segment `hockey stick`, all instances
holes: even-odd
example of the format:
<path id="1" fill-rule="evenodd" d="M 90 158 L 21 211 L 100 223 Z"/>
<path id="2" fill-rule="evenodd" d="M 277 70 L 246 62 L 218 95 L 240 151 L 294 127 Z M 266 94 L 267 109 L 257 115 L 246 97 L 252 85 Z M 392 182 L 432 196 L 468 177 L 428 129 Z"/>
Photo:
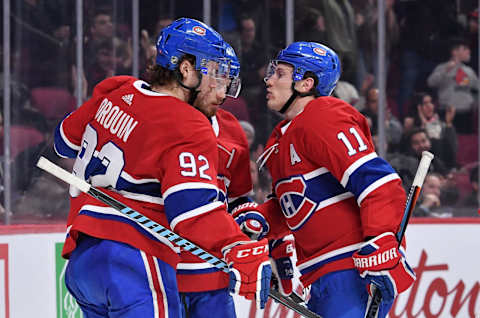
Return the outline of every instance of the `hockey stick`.
<path id="1" fill-rule="evenodd" d="M 421 159 L 413 182 L 408 194 L 402 219 L 399 230 L 396 235 L 399 248 L 400 246 L 406 230 L 407 225 L 420 194 L 423 183 L 434 155 L 427 151 L 423 151 Z M 376 318 L 382 299 L 380 291 L 376 288 L 373 293 L 372 299 L 368 305 L 366 318 Z"/>
<path id="2" fill-rule="evenodd" d="M 178 246 L 227 273 L 229 272 L 227 264 L 222 260 L 202 249 L 195 244 L 183 238 L 170 230 L 148 218 L 112 197 L 92 186 L 85 181 L 72 174 L 41 156 L 37 163 L 38 167 L 53 175 L 63 181 L 71 185 L 76 187 L 83 192 L 112 207 L 128 217 L 156 236 L 164 237 Z M 291 299 L 280 294 L 277 290 L 271 289 L 269 296 L 276 301 L 306 318 L 322 318 L 318 315 L 307 308 L 297 303 Z"/>

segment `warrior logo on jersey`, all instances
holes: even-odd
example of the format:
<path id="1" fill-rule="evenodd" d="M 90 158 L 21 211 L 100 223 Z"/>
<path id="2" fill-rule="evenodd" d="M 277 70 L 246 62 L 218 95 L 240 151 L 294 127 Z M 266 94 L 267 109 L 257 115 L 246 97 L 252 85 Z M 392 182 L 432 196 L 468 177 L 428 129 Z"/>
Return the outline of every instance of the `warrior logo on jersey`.
<path id="1" fill-rule="evenodd" d="M 316 203 L 305 196 L 306 184 L 302 176 L 296 176 L 280 182 L 276 185 L 275 190 L 277 195 L 280 199 L 279 201 L 283 212 L 286 218 L 287 223 L 290 229 L 295 230 L 299 229 L 316 209 Z"/>

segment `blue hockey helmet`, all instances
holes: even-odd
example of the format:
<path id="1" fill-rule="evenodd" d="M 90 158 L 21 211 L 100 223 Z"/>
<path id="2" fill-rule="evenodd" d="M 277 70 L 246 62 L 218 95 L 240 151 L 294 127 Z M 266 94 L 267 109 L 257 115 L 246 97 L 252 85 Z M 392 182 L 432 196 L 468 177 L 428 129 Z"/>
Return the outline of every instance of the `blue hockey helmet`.
<path id="1" fill-rule="evenodd" d="M 339 59 L 337 55 L 333 50 L 326 46 L 315 42 L 294 42 L 278 53 L 277 57 L 272 62 L 276 63 L 281 62 L 288 63 L 294 67 L 293 74 L 293 80 L 298 81 L 303 79 L 304 75 L 308 70 L 312 72 L 318 77 L 318 83 L 316 87 L 318 93 L 322 96 L 328 96 L 332 93 L 341 74 L 341 67 Z M 267 77 L 269 77 L 268 72 L 267 73 Z"/>
<path id="2" fill-rule="evenodd" d="M 233 48 L 225 41 L 226 49 L 226 57 L 229 62 L 229 73 L 230 83 L 226 95 L 232 97 L 237 98 L 239 94 L 241 89 L 240 68 L 240 63 L 236 54 Z"/>
<path id="3" fill-rule="evenodd" d="M 205 73 L 206 65 L 208 61 L 215 61 L 221 63 L 222 68 L 227 64 L 225 69 L 228 70 L 228 62 L 225 58 L 226 52 L 226 47 L 225 42 L 219 33 L 207 25 L 197 20 L 189 18 L 181 18 L 176 20 L 162 30 L 158 38 L 156 45 L 157 53 L 156 60 L 156 64 L 174 71 L 177 66 L 182 56 L 186 54 L 192 55 L 196 57 L 196 63 L 195 68 Z"/>

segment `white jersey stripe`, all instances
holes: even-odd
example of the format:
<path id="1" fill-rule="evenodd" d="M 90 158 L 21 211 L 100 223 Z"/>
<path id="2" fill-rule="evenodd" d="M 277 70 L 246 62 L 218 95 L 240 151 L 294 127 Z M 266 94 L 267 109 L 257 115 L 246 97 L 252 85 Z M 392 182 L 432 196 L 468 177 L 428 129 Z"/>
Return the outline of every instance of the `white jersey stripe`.
<path id="1" fill-rule="evenodd" d="M 350 175 L 357 169 L 366 162 L 378 157 L 378 155 L 374 152 L 373 152 L 359 159 L 350 165 L 345 171 L 342 177 L 341 182 L 342 186 L 345 188 L 349 180 Z"/>
<path id="2" fill-rule="evenodd" d="M 316 210 L 317 211 L 322 209 L 328 206 L 339 202 L 345 200 L 354 196 L 351 192 L 347 192 L 340 194 L 327 199 L 320 202 Z"/>
<path id="3" fill-rule="evenodd" d="M 307 180 L 312 179 L 316 177 L 329 172 L 329 171 L 327 168 L 323 167 L 320 168 L 319 168 L 303 175 L 304 179 Z"/>
<path id="4" fill-rule="evenodd" d="M 153 178 L 147 178 L 137 179 L 132 176 L 126 172 L 124 171 L 122 171 L 121 176 L 122 178 L 131 183 L 137 184 L 152 183 L 159 183 L 161 182 L 157 179 Z"/>
<path id="5" fill-rule="evenodd" d="M 381 186 L 391 181 L 396 179 L 400 179 L 399 175 L 396 173 L 391 173 L 377 180 L 371 184 L 365 189 L 362 192 L 357 199 L 357 203 L 360 207 L 364 198 L 369 194 Z"/>
<path id="6" fill-rule="evenodd" d="M 207 213 L 223 205 L 225 203 L 216 201 L 197 208 L 181 214 L 174 218 L 170 223 L 171 229 L 174 230 L 176 225 L 181 222 L 194 217 L 198 216 L 202 214 Z"/>
<path id="7" fill-rule="evenodd" d="M 325 208 L 326 207 L 334 204 L 347 199 L 353 197 L 353 194 L 349 192 L 345 192 L 345 193 L 340 194 L 322 201 L 319 203 L 317 208 L 313 211 L 306 215 L 305 216 L 301 221 L 297 222 L 297 225 L 293 227 L 289 226 L 290 230 L 295 230 L 304 225 L 306 219 L 310 217 L 311 214 Z M 305 200 L 307 200 L 313 203 L 313 202 L 309 200 L 305 198 Z M 295 216 L 296 215 L 291 215 L 290 218 Z M 301 209 L 301 205 L 300 207 L 297 209 Z M 289 218 L 288 216 L 287 219 Z"/>
<path id="8" fill-rule="evenodd" d="M 203 262 L 199 263 L 178 263 L 177 266 L 177 270 L 196 270 L 205 269 L 214 268 L 216 267 L 211 264 L 206 262 Z"/>

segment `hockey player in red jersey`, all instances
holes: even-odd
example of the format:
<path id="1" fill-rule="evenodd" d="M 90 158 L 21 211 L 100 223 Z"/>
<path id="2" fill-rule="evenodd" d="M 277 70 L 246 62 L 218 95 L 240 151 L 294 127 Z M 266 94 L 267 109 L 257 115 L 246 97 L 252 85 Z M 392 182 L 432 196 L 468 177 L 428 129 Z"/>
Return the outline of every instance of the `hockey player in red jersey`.
<path id="1" fill-rule="evenodd" d="M 209 120 L 214 133 L 217 138 L 218 162 L 217 176 L 218 184 L 220 190 L 218 200 L 225 203 L 228 207 L 229 212 L 247 202 L 251 202 L 249 197 L 253 187 L 250 172 L 250 160 L 248 143 L 244 132 L 237 119 L 229 112 L 199 101 L 193 105 L 202 112 Z M 177 266 L 177 278 L 184 317 L 195 318 L 205 317 L 205 312 L 214 313 L 214 317 L 231 318 L 236 318 L 234 302 L 227 289 L 229 282 L 228 275 L 188 252 L 182 252 L 181 261 Z M 227 44 L 227 57 L 230 62 L 230 81 L 227 95 L 234 98 L 238 95 L 240 87 L 240 79 L 239 75 L 240 65 L 233 48 Z M 213 89 L 208 97 L 212 97 L 213 105 L 218 105 L 222 103 L 225 97 L 225 93 Z"/>
<path id="2" fill-rule="evenodd" d="M 225 92 L 217 90 L 212 90 L 203 98 L 211 99 L 212 103 L 205 103 L 198 98 L 194 106 L 206 116 L 210 122 L 209 124 L 217 139 L 218 162 L 217 171 L 217 180 L 219 189 L 218 200 L 225 203 L 229 208 L 237 202 L 242 202 L 252 190 L 252 183 L 249 168 L 249 150 L 245 134 L 235 117 L 227 111 L 218 108 L 225 98 Z M 181 252 L 181 261 L 177 266 L 177 279 L 182 305 L 183 317 L 196 318 L 204 317 L 206 312 L 215 317 L 236 318 L 235 308 L 233 299 L 228 291 L 229 278 L 227 274 L 188 252 Z M 239 88 L 239 68 L 238 59 L 234 61 L 230 60 L 230 81 Z M 231 90 L 230 95 L 235 98 L 238 90 Z M 228 50 L 234 50 L 227 44 Z"/>
<path id="3" fill-rule="evenodd" d="M 378 318 L 386 316 L 396 295 L 406 290 L 415 281 L 415 275 L 407 263 L 404 248 L 398 249 L 394 233 L 398 230 L 402 217 L 405 195 L 399 176 L 387 162 L 376 154 L 366 119 L 349 104 L 330 96 L 340 76 L 340 64 L 336 53 L 328 47 L 312 42 L 295 42 L 280 52 L 270 64 L 265 80 L 267 104 L 269 108 L 283 114 L 286 118 L 277 125 L 270 137 L 260 158 L 261 165 L 266 165 L 272 177 L 273 197 L 257 209 L 264 215 L 270 226 L 269 236 L 281 236 L 290 231 L 294 235 L 298 260 L 297 265 L 304 286 L 312 286 L 308 308 L 324 317 L 364 317 L 369 299 L 369 292 L 372 285 L 380 289 L 383 299 Z"/>
<path id="4" fill-rule="evenodd" d="M 206 117 L 191 105 L 202 104 L 212 108 L 219 107 L 209 96 L 211 89 L 226 93 L 229 72 L 225 43 L 218 33 L 198 20 L 181 18 L 163 30 L 158 39 L 156 65 L 150 69 L 150 84 L 129 76 L 112 77 L 96 85 L 92 98 L 58 124 L 55 134 L 55 150 L 60 156 L 76 158 L 73 173 L 150 218 L 225 260 L 230 268 L 229 290 L 256 301 L 259 307 L 263 307 L 267 301 L 271 270 L 268 259 L 268 246 L 266 240 L 253 242 L 241 232 L 234 220 L 227 214 L 225 204 L 217 200 L 219 191 L 217 180 L 218 155 L 216 138 Z M 66 285 L 79 304 L 85 317 L 181 317 L 181 303 L 179 298 L 175 269 L 179 259 L 179 249 L 162 236 L 155 235 L 111 208 L 72 188 L 71 207 L 67 223 L 67 236 L 62 255 L 69 259 L 65 277 Z"/>

